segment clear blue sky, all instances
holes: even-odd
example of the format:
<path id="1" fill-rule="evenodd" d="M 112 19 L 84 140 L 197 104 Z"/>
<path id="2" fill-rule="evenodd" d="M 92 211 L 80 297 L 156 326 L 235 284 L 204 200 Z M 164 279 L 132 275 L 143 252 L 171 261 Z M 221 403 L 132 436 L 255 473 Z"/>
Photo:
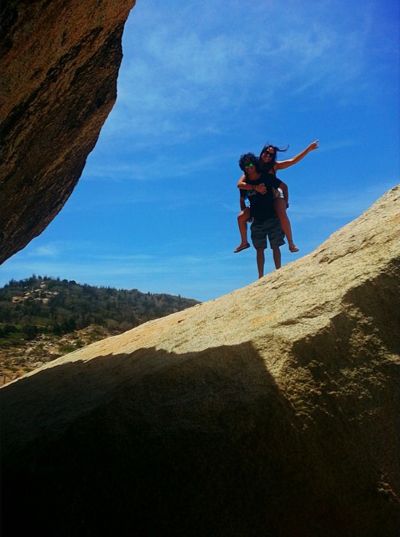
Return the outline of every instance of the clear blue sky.
<path id="1" fill-rule="evenodd" d="M 289 0 L 216 0 L 212 2 L 171 0 L 139 0 L 126 23 L 123 41 L 124 57 L 119 74 L 117 102 L 86 165 L 79 184 L 60 214 L 39 237 L 1 267 L 0 284 L 37 274 L 77 280 L 82 283 L 172 293 L 204 300 L 216 297 L 254 281 L 257 274 L 253 248 L 238 254 L 231 253 L 239 240 L 236 221 L 239 204 L 236 182 L 240 174 L 237 162 L 241 153 L 252 151 L 257 153 L 266 141 L 279 145 L 291 144 L 286 156 L 293 156 L 315 139 L 320 139 L 320 148 L 294 167 L 281 171 L 279 177 L 289 185 L 291 200 L 289 212 L 300 254 L 289 254 L 284 246 L 284 264 L 312 251 L 333 232 L 357 216 L 389 188 L 399 182 L 399 4 L 397 0 L 339 0 L 312 2 Z M 272 269 L 271 255 L 267 252 L 266 272 Z"/>

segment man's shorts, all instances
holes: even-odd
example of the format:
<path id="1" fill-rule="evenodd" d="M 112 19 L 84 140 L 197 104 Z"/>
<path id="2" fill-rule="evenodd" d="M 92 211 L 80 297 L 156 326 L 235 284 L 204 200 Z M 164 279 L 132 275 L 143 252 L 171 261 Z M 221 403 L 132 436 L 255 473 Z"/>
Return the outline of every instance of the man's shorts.
<path id="1" fill-rule="evenodd" d="M 251 239 L 255 248 L 267 248 L 267 242 L 266 238 L 268 238 L 271 248 L 276 248 L 285 244 L 283 232 L 278 218 L 272 218 L 262 221 L 254 220 L 251 226 Z"/>

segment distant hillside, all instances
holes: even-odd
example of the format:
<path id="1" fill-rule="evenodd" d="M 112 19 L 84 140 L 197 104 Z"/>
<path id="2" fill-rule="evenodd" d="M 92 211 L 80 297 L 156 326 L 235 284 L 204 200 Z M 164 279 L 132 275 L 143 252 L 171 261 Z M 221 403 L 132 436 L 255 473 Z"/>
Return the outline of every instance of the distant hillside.
<path id="1" fill-rule="evenodd" d="M 0 369 L 4 382 L 38 366 L 43 362 L 57 357 L 96 340 L 123 332 L 149 320 L 161 317 L 197 304 L 197 301 L 172 295 L 144 293 L 137 290 L 119 290 L 107 287 L 96 287 L 71 281 L 33 275 L 31 278 L 18 281 L 12 280 L 0 290 Z"/>

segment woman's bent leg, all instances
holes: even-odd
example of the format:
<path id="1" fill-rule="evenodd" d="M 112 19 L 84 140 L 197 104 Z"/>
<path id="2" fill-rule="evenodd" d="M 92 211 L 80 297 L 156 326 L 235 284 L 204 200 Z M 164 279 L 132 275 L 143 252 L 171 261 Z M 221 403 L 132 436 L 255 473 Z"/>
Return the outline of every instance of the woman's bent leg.
<path id="1" fill-rule="evenodd" d="M 240 212 L 237 219 L 238 221 L 238 225 L 241 238 L 241 242 L 239 246 L 235 248 L 234 252 L 237 253 L 249 247 L 250 245 L 247 238 L 247 223 L 250 218 L 250 212 L 249 208 L 247 208 Z"/>
<path id="2" fill-rule="evenodd" d="M 286 211 L 286 201 L 282 198 L 277 198 L 274 202 L 275 211 L 280 221 L 281 226 L 284 233 L 288 241 L 289 250 L 292 252 L 296 252 L 299 251 L 293 240 L 291 225 L 288 217 Z"/>

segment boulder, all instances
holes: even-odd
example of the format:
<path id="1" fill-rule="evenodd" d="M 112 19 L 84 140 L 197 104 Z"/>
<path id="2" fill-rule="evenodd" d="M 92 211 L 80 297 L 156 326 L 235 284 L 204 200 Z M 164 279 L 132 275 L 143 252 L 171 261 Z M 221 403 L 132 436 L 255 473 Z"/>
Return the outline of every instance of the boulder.
<path id="1" fill-rule="evenodd" d="M 389 191 L 364 214 L 334 234 L 314 252 L 240 290 L 104 340 L 56 360 L 1 389 L 4 516 L 8 536 L 39 530 L 41 535 L 62 537 L 77 535 L 243 537 L 397 537 L 400 525 L 400 356 L 400 213 L 400 186 Z"/>
<path id="2" fill-rule="evenodd" d="M 81 174 L 88 155 L 96 143 L 100 130 L 116 99 L 116 82 L 122 56 L 121 39 L 124 23 L 135 0 L 58 0 L 12 1 L 3 2 L 0 12 L 2 28 L 2 41 L 0 47 L 0 121 L 1 127 L 0 192 L 1 205 L 0 220 L 0 263 L 22 248 L 48 225 L 61 209 L 73 190 Z"/>

